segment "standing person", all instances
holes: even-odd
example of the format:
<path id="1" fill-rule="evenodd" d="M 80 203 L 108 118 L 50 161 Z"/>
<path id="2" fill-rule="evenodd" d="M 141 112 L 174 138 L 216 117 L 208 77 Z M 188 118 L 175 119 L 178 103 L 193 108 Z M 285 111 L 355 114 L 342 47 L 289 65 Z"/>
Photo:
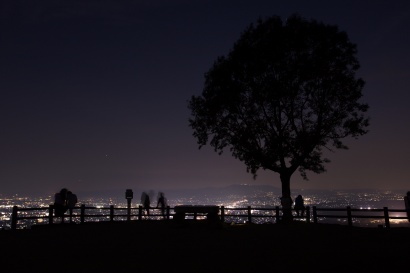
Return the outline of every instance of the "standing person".
<path id="1" fill-rule="evenodd" d="M 143 191 L 141 198 L 141 202 L 143 206 L 146 211 L 147 215 L 149 216 L 150 200 L 150 198 L 148 194 L 144 192 Z"/>
<path id="2" fill-rule="evenodd" d="M 295 203 L 294 208 L 298 217 L 300 215 L 300 211 L 301 211 L 301 215 L 303 218 L 305 210 L 304 201 L 303 197 L 300 195 L 298 195 L 295 199 Z"/>
<path id="3" fill-rule="evenodd" d="M 165 214 L 166 200 L 164 196 L 164 193 L 160 192 L 159 195 L 157 202 L 157 204 L 156 208 L 160 207 L 161 209 L 162 216 L 165 218 Z"/>
<path id="4" fill-rule="evenodd" d="M 54 212 L 55 216 L 60 217 L 61 217 L 61 223 L 64 223 L 64 214 L 67 210 L 67 194 L 68 190 L 65 188 L 64 188 L 59 191 L 61 192 L 56 193 L 54 197 Z"/>
<path id="5" fill-rule="evenodd" d="M 73 208 L 74 208 L 78 201 L 77 196 L 76 194 L 75 194 L 70 191 L 68 191 L 67 194 L 67 206 L 69 211 L 70 219 L 70 223 L 72 223 Z"/>

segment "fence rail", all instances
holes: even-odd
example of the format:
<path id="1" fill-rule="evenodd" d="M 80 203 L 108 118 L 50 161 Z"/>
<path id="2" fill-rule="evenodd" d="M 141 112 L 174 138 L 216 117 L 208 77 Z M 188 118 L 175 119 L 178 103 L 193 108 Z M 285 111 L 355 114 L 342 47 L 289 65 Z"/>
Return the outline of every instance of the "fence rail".
<path id="1" fill-rule="evenodd" d="M 150 208 L 148 211 L 141 206 L 132 208 L 130 207 L 115 207 L 112 205 L 109 207 L 94 207 L 82 205 L 74 208 L 62 217 L 54 216 L 54 205 L 48 207 L 32 208 L 20 208 L 16 206 L 13 207 L 11 218 L 11 229 L 17 229 L 18 222 L 22 220 L 32 220 L 47 219 L 49 224 L 53 224 L 55 219 L 59 219 L 61 222 L 77 220 L 81 223 L 88 222 L 94 218 L 112 221 L 124 221 L 151 219 L 164 219 L 168 220 L 173 218 L 176 213 L 171 213 L 171 207 L 167 206 L 163 214 L 160 208 Z M 303 221 L 317 223 L 328 218 L 347 219 L 348 225 L 353 227 L 353 219 L 361 218 L 384 219 L 384 226 L 390 229 L 390 219 L 407 219 L 410 223 L 410 210 L 402 209 L 389 209 L 385 207 L 382 209 L 364 209 L 352 208 L 348 206 L 345 208 L 318 208 L 314 205 L 311 210 L 308 205 L 303 216 L 298 216 L 293 213 L 293 218 Z M 282 208 L 277 206 L 273 208 L 259 208 L 250 206 L 241 208 L 228 208 L 221 206 L 219 212 L 219 217 L 223 223 L 232 218 L 245 218 L 244 223 L 252 223 L 253 219 L 262 218 L 272 218 L 273 221 L 278 222 L 282 219 Z M 206 215 L 199 213 L 193 213 L 187 215 L 195 220 L 199 217 L 203 217 Z M 26 214 L 28 212 L 42 212 L 44 215 L 20 215 L 21 213 Z M 407 216 L 392 216 L 390 212 L 407 213 Z M 255 214 L 254 211 L 266 211 L 268 214 Z M 367 213 L 380 213 L 383 215 L 370 215 Z M 243 213 L 232 213 L 236 211 L 243 211 Z M 121 211 L 126 213 L 116 213 Z M 366 215 L 360 214 L 361 213 L 366 213 Z"/>

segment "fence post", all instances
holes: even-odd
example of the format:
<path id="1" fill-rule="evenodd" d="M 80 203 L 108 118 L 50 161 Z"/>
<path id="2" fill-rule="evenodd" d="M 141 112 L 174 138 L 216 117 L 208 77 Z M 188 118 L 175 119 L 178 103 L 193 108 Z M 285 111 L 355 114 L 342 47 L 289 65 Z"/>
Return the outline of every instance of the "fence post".
<path id="1" fill-rule="evenodd" d="M 127 199 L 127 221 L 129 222 L 131 219 L 131 199 Z"/>
<path id="2" fill-rule="evenodd" d="M 166 209 L 166 219 L 169 220 L 170 218 L 170 206 L 167 206 Z"/>
<path id="3" fill-rule="evenodd" d="M 50 226 L 52 223 L 53 225 L 53 212 L 54 206 L 50 204 L 49 207 L 49 213 L 48 211 L 49 215 L 48 216 Z"/>
<path id="4" fill-rule="evenodd" d="M 306 206 L 306 222 L 309 223 L 310 223 L 310 207 L 308 206 Z"/>
<path id="5" fill-rule="evenodd" d="M 224 206 L 221 206 L 221 222 L 224 223 L 225 221 L 225 215 Z"/>
<path id="6" fill-rule="evenodd" d="M 85 221 L 85 204 L 82 204 L 81 207 L 80 212 L 81 210 L 80 215 L 80 222 L 82 225 Z"/>
<path id="7" fill-rule="evenodd" d="M 316 206 L 313 206 L 313 220 L 316 225 L 318 221 L 317 213 L 317 209 Z"/>
<path id="8" fill-rule="evenodd" d="M 13 206 L 12 214 L 11 225 L 11 229 L 14 229 L 12 230 L 16 229 L 17 225 L 17 218 L 18 210 L 17 206 Z"/>
<path id="9" fill-rule="evenodd" d="M 73 213 L 73 208 L 70 208 L 68 209 L 69 213 L 69 222 L 72 223 Z"/>
<path id="10" fill-rule="evenodd" d="M 113 222 L 114 220 L 114 205 L 110 205 L 110 221 Z"/>
<path id="11" fill-rule="evenodd" d="M 251 224 L 252 220 L 251 210 L 251 206 L 248 206 L 248 224 Z"/>
<path id="12" fill-rule="evenodd" d="M 142 220 L 142 207 L 143 206 L 139 205 L 138 210 L 138 220 Z"/>
<path id="13" fill-rule="evenodd" d="M 390 228 L 389 215 L 388 211 L 388 207 L 383 207 L 384 212 L 385 224 L 386 228 Z"/>
<path id="14" fill-rule="evenodd" d="M 348 225 L 351 227 L 353 225 L 352 220 L 351 207 L 349 206 L 348 205 L 346 209 L 347 209 Z"/>
<path id="15" fill-rule="evenodd" d="M 279 212 L 280 214 L 279 206 L 276 206 L 275 209 L 276 222 L 277 224 L 280 220 L 280 217 Z"/>

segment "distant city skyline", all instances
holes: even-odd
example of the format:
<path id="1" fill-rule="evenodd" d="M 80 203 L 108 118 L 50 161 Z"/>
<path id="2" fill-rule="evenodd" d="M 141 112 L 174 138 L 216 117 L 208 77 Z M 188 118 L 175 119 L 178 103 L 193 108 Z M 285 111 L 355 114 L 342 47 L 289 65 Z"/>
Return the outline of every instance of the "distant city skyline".
<path id="1" fill-rule="evenodd" d="M 281 1 L 256 0 L 196 1 L 177 0 L 137 1 L 54 1 L 0 0 L 0 194 L 52 194 L 65 186 L 75 192 L 121 191 L 129 188 L 139 190 L 178 190 L 228 186 L 234 184 L 269 185 L 281 188 L 278 174 L 268 171 L 260 171 L 255 181 L 244 164 L 230 155 L 229 150 L 219 157 L 209 146 L 199 150 L 188 124 L 189 112 L 187 102 L 192 95 L 199 95 L 203 90 L 204 76 L 218 56 L 227 54 L 244 29 L 259 18 L 275 15 L 285 18 L 295 13 L 307 18 L 338 26 L 358 48 L 358 58 L 361 64 L 359 74 L 365 81 L 363 102 L 369 104 L 370 125 L 368 134 L 356 140 L 351 139 L 346 142 L 350 149 L 326 153 L 331 162 L 326 165 L 327 172 L 320 175 L 308 173 L 309 181 L 304 181 L 297 172 L 291 178 L 292 195 L 295 189 L 351 189 L 410 190 L 409 181 L 410 128 L 406 119 L 410 116 L 410 93 L 407 89 L 410 85 L 410 38 L 407 34 L 410 27 L 410 1 L 303 1 L 299 0 Z"/>

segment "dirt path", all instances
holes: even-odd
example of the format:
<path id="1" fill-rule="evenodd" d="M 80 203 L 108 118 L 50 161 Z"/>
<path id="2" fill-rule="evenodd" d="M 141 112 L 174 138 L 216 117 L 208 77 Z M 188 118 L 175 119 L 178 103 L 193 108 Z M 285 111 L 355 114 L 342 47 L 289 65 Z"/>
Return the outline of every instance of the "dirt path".
<path id="1" fill-rule="evenodd" d="M 235 273 L 246 272 L 402 272 L 409 262 L 410 229 L 406 228 L 379 229 L 375 228 L 350 228 L 346 226 L 319 224 L 306 224 L 286 225 L 274 224 L 258 225 L 210 226 L 202 223 L 182 225 L 164 221 L 144 221 L 128 223 L 93 223 L 82 225 L 64 225 L 44 226 L 30 230 L 0 231 L 1 253 L 1 272 L 190 272 L 231 272 Z"/>

